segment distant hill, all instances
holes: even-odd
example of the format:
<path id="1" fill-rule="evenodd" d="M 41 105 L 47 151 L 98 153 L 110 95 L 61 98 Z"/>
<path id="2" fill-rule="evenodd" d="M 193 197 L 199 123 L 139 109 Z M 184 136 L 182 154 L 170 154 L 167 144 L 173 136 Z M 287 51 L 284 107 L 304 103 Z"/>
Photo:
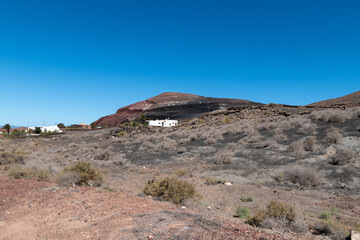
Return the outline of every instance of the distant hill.
<path id="1" fill-rule="evenodd" d="M 135 120 L 142 115 L 145 115 L 151 119 L 164 119 L 168 118 L 175 119 L 189 119 L 211 111 L 222 109 L 226 109 L 230 107 L 253 105 L 263 105 L 260 103 L 253 102 L 246 100 L 239 99 L 217 98 L 205 97 L 197 95 L 191 94 L 171 92 L 166 92 L 143 101 L 138 102 L 119 109 L 116 113 L 101 118 L 92 123 L 95 125 L 102 126 L 114 126 L 123 123 Z"/>
<path id="2" fill-rule="evenodd" d="M 346 107 L 360 106 L 360 91 L 356 91 L 356 92 L 337 98 L 321 101 L 310 104 L 307 106 L 323 106 L 327 107 L 336 106 L 348 106 Z"/>

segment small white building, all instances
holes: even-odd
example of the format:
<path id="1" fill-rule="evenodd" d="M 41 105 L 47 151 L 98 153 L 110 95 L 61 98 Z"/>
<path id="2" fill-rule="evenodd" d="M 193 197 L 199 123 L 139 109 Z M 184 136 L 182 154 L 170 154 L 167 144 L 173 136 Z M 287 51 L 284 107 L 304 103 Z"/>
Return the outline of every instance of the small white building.
<path id="1" fill-rule="evenodd" d="M 172 120 L 167 119 L 163 120 L 149 120 L 147 121 L 150 127 L 151 126 L 155 126 L 166 127 L 170 127 L 177 126 L 178 124 L 178 120 Z"/>
<path id="2" fill-rule="evenodd" d="M 42 133 L 43 132 L 56 132 L 60 133 L 63 131 L 56 125 L 54 126 L 46 126 L 40 127 Z M 28 130 L 33 130 L 34 132 L 35 128 L 36 127 L 29 127 Z"/>

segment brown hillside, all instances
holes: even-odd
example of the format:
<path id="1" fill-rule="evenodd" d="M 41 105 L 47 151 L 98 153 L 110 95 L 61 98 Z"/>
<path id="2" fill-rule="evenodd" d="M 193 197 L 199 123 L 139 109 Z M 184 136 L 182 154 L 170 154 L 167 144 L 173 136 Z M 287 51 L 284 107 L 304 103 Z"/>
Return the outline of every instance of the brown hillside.
<path id="1" fill-rule="evenodd" d="M 191 94 L 171 92 L 166 92 L 151 98 L 129 105 L 122 108 L 118 109 L 116 113 L 100 118 L 92 124 L 97 125 L 113 126 L 134 120 L 140 116 L 145 115 L 152 119 L 163 119 L 167 118 L 182 119 L 189 119 L 214 110 L 225 109 L 230 107 L 252 105 L 262 105 L 257 103 L 246 100 L 238 99 L 216 98 L 207 97 Z"/>
<path id="2" fill-rule="evenodd" d="M 351 107 L 356 106 L 360 106 L 360 91 L 356 91 L 356 92 L 346 95 L 342 97 L 327 100 L 316 102 L 308 105 L 311 106 L 324 106 L 328 107 L 335 106 L 346 106 Z"/>

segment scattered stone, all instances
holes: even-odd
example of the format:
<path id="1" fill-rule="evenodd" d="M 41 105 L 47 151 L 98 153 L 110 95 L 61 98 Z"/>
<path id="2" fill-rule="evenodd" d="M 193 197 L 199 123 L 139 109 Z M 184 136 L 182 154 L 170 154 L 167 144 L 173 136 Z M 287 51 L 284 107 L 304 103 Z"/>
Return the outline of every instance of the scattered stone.
<path id="1" fill-rule="evenodd" d="M 351 238 L 349 239 L 354 240 L 360 240 L 360 232 L 354 231 L 355 230 L 351 231 Z"/>
<path id="2" fill-rule="evenodd" d="M 225 182 L 224 185 L 229 186 L 233 185 L 232 184 L 231 182 Z"/>
<path id="3" fill-rule="evenodd" d="M 180 207 L 184 210 L 188 209 L 184 206 Z"/>
<path id="4" fill-rule="evenodd" d="M 211 206 L 208 206 L 207 209 L 210 210 L 211 210 Z"/>

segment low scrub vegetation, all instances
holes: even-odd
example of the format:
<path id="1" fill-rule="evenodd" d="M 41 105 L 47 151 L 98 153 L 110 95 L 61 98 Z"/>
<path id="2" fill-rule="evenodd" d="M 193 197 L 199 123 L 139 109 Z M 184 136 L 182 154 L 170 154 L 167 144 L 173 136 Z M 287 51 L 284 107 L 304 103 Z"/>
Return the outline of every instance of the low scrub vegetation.
<path id="1" fill-rule="evenodd" d="M 343 137 L 341 133 L 341 130 L 337 128 L 333 128 L 333 127 L 329 129 L 328 128 L 326 135 L 325 140 L 327 143 L 334 144 L 342 144 L 343 140 Z"/>
<path id="2" fill-rule="evenodd" d="M 294 166 L 288 168 L 284 170 L 282 176 L 283 176 L 283 180 L 293 182 L 291 183 L 296 183 L 305 186 L 311 186 L 315 187 L 322 183 L 322 176 L 319 171 L 313 168 L 306 167 L 300 166 Z"/>
<path id="3" fill-rule="evenodd" d="M 355 151 L 351 149 L 346 148 L 342 148 L 342 149 L 337 150 L 335 156 L 331 159 L 330 163 L 334 165 L 344 165 L 350 162 L 355 156 Z"/>
<path id="4" fill-rule="evenodd" d="M 25 155 L 17 152 L 4 152 L 0 154 L 0 165 L 17 164 L 24 164 L 24 160 L 25 160 L 24 156 Z"/>
<path id="5" fill-rule="evenodd" d="M 257 210 L 254 215 L 247 219 L 247 223 L 254 226 L 260 226 L 260 225 L 266 218 L 283 219 L 289 222 L 294 222 L 296 218 L 296 214 L 294 208 L 291 206 L 285 203 L 279 202 L 273 200 L 268 204 L 266 210 Z"/>
<path id="6" fill-rule="evenodd" d="M 236 211 L 236 215 L 240 218 L 245 218 L 245 219 L 249 217 L 247 216 L 249 216 L 251 212 L 249 208 L 243 207 L 240 206 Z"/>
<path id="7" fill-rule="evenodd" d="M 57 179 L 57 183 L 62 186 L 70 186 L 71 184 L 76 185 L 99 186 L 101 185 L 102 181 L 102 176 L 101 172 L 95 169 L 90 163 L 84 162 L 78 162 L 68 167 L 65 167 L 58 176 Z"/>
<path id="8" fill-rule="evenodd" d="M 178 179 L 174 177 L 166 177 L 160 180 L 156 180 L 154 179 L 149 181 L 147 185 L 144 187 L 143 191 L 146 195 L 150 195 L 159 199 L 171 202 L 175 204 L 179 204 L 183 203 L 186 199 L 196 199 L 201 196 L 198 194 L 194 185 L 185 181 Z"/>

